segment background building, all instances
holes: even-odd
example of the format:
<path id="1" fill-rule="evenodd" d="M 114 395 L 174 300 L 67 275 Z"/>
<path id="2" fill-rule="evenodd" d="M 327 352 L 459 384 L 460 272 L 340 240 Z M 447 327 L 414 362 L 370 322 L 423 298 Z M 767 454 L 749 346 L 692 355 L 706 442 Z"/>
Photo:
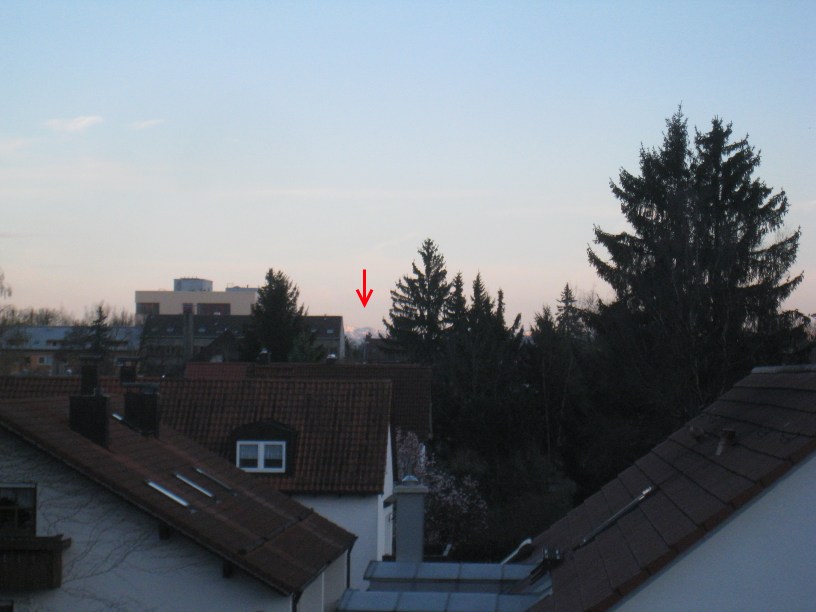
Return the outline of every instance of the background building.
<path id="1" fill-rule="evenodd" d="M 139 290 L 135 291 L 136 320 L 140 325 L 148 315 L 179 315 L 186 311 L 198 315 L 215 316 L 242 315 L 246 316 L 251 314 L 251 307 L 257 299 L 257 288 L 245 287 L 229 287 L 224 291 L 213 291 L 213 284 L 210 280 L 198 278 L 176 278 L 174 282 L 173 291 L 157 290 Z"/>

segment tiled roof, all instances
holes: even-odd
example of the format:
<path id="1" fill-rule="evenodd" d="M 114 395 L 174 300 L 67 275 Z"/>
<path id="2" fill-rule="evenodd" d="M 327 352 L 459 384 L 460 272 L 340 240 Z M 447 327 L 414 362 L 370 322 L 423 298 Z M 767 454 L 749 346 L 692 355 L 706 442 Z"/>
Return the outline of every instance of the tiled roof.
<path id="1" fill-rule="evenodd" d="M 544 548 L 565 550 L 563 562 L 551 570 L 552 593 L 531 609 L 538 611 L 593 609 L 605 609 L 617 602 L 728 518 L 733 512 L 764 491 L 793 466 L 816 450 L 816 368 L 806 367 L 795 369 L 757 369 L 695 418 L 536 538 L 531 560 L 540 560 Z M 589 542 L 580 547 L 582 540 L 630 503 L 634 507 L 611 522 Z M 631 503 L 651 486 L 650 491 L 641 502 Z M 519 590 L 535 587 L 528 581 Z"/>
<path id="2" fill-rule="evenodd" d="M 191 362 L 186 363 L 184 378 L 190 380 L 213 379 L 232 380 L 249 378 L 253 364 L 246 362 L 223 362 L 219 363 L 201 362 Z"/>
<path id="3" fill-rule="evenodd" d="M 110 442 L 106 449 L 68 428 L 68 398 L 0 400 L 0 425 L 35 445 L 136 506 L 282 593 L 286 595 L 299 592 L 315 578 L 325 566 L 346 552 L 354 542 L 354 536 L 315 513 L 241 471 L 169 427 L 162 427 L 160 438 L 142 435 L 112 418 L 108 418 Z M 154 481 L 191 504 L 193 509 L 184 507 L 148 485 L 146 481 Z M 175 477 L 176 472 L 216 494 L 216 502 Z M 196 468 L 226 484 L 230 491 L 198 472 Z"/>
<path id="4" fill-rule="evenodd" d="M 273 421 L 295 431 L 297 438 L 292 473 L 257 476 L 281 491 L 305 493 L 339 493 L 366 494 L 382 492 L 385 479 L 391 388 L 390 381 L 353 380 L 246 379 L 242 380 L 166 380 L 160 386 L 160 401 L 162 420 L 225 458 L 233 458 L 235 450 L 230 435 L 240 426 L 263 421 Z"/>
<path id="5" fill-rule="evenodd" d="M 247 364 L 246 375 L 253 378 L 284 378 L 355 380 L 390 380 L 392 384 L 392 428 L 415 432 L 423 441 L 431 437 L 431 394 L 432 372 L 431 367 L 412 364 L 337 364 L 276 363 L 262 365 Z M 186 378 L 205 379 L 233 379 L 242 366 L 234 363 L 189 363 L 185 374 Z"/>
<path id="6" fill-rule="evenodd" d="M 0 378 L 0 399 L 14 399 L 21 398 L 67 396 L 80 393 L 81 380 L 79 376 L 6 376 Z M 105 376 L 107 377 L 99 377 L 99 385 L 104 393 L 113 394 L 120 394 L 124 392 L 118 377 Z M 145 379 L 146 382 L 155 382 L 160 379 Z"/>

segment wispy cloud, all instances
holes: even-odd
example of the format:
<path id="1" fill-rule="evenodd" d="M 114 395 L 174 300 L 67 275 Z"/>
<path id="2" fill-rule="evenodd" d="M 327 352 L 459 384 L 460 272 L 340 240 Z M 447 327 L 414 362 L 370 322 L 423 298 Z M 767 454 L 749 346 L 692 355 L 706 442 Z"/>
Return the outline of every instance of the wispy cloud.
<path id="1" fill-rule="evenodd" d="M 407 199 L 418 201 L 433 200 L 455 200 L 482 199 L 490 196 L 489 192 L 479 190 L 457 189 L 422 190 L 402 189 L 339 188 L 286 188 L 251 190 L 243 190 L 226 194 L 232 197 L 238 195 L 249 198 L 276 198 L 342 200 L 384 200 Z"/>
<path id="2" fill-rule="evenodd" d="M 0 155 L 10 155 L 18 152 L 27 147 L 39 139 L 34 138 L 15 138 L 11 139 L 0 140 Z"/>
<path id="3" fill-rule="evenodd" d="M 95 125 L 103 122 L 105 120 L 100 116 L 81 116 L 72 118 L 60 118 L 47 121 L 46 125 L 53 130 L 58 132 L 71 133 L 81 132 Z"/>
<path id="4" fill-rule="evenodd" d="M 163 119 L 149 119 L 135 122 L 130 125 L 131 129 L 138 130 L 142 130 L 157 126 L 165 122 Z"/>

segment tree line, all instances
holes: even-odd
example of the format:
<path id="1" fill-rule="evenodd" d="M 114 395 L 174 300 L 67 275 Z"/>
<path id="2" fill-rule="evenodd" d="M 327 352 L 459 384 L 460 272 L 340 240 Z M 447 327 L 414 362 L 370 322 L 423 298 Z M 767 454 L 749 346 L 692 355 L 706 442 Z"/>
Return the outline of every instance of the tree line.
<path id="1" fill-rule="evenodd" d="M 467 291 L 461 272 L 451 278 L 439 246 L 429 238 L 423 242 L 410 272 L 399 279 L 391 293 L 392 306 L 384 322 L 388 347 L 408 360 L 431 364 L 434 370 L 434 453 L 449 471 L 478 478 L 491 510 L 490 538 L 479 537 L 480 546 L 461 544 L 460 555 L 484 558 L 497 555 L 522 538 L 538 532 L 558 514 L 591 493 L 696 414 L 757 365 L 806 361 L 814 341 L 809 319 L 800 312 L 782 309 L 783 302 L 803 280 L 803 274 L 792 274 L 801 232 L 781 233 L 789 205 L 785 191 L 774 191 L 754 175 L 761 157 L 745 138 L 734 139 L 731 125 L 715 117 L 708 131 L 691 133 L 680 110 L 667 120 L 662 145 L 655 149 L 641 148 L 638 174 L 623 169 L 610 186 L 630 229 L 616 234 L 594 227 L 595 241 L 588 249 L 588 262 L 613 289 L 613 298 L 579 304 L 572 287 L 566 283 L 554 310 L 545 305 L 526 334 L 519 315 L 508 316 L 501 289 L 493 298 L 478 273 Z"/>

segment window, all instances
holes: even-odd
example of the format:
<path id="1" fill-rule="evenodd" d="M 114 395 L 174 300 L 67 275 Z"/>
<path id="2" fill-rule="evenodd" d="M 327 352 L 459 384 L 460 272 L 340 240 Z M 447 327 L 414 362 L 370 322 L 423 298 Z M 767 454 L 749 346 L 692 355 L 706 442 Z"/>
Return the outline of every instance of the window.
<path id="1" fill-rule="evenodd" d="M 286 469 L 286 442 L 280 441 L 237 441 L 236 462 L 237 466 L 247 471 L 252 472 L 285 473 Z"/>
<path id="2" fill-rule="evenodd" d="M 136 303 L 136 314 L 145 316 L 150 315 L 159 315 L 159 303 Z"/>
<path id="3" fill-rule="evenodd" d="M 36 484 L 0 484 L 0 534 L 11 535 L 36 535 Z"/>
<path id="4" fill-rule="evenodd" d="M 198 303 L 196 307 L 198 315 L 217 316 L 227 316 L 231 314 L 231 305 L 228 303 Z"/>

